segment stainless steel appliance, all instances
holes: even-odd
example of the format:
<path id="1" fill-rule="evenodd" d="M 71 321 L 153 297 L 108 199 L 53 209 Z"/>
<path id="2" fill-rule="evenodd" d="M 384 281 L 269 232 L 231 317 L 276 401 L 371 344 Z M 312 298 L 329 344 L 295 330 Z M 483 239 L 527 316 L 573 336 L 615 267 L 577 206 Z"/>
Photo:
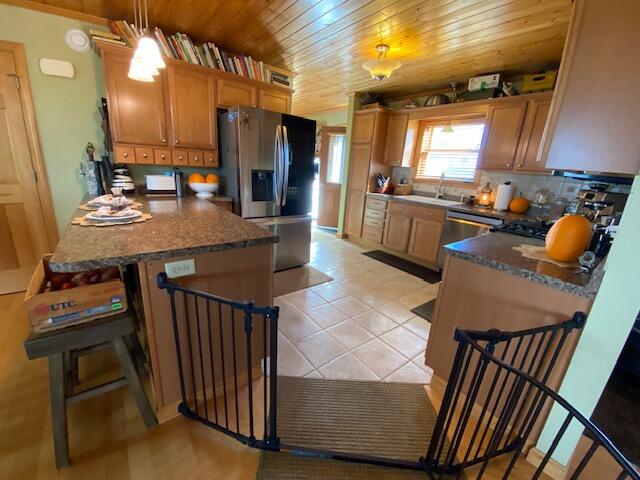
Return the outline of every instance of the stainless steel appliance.
<path id="1" fill-rule="evenodd" d="M 280 240 L 275 249 L 275 271 L 308 264 L 310 253 L 312 187 L 313 183 L 316 122 L 305 118 L 248 107 L 238 106 L 220 115 L 218 124 L 219 132 L 222 176 L 225 182 L 224 189 L 234 199 L 234 213 L 269 229 L 279 236 Z"/>
<path id="2" fill-rule="evenodd" d="M 442 237 L 442 246 L 438 258 L 438 267 L 442 269 L 445 255 L 444 250 L 445 245 L 489 233 L 491 227 L 503 224 L 502 219 L 480 215 L 460 212 L 452 210 L 448 210 Z"/>
<path id="3" fill-rule="evenodd" d="M 540 240 L 545 240 L 547 234 L 551 226 L 550 223 L 543 222 L 533 223 L 535 222 L 513 221 L 508 223 L 497 226 L 491 228 L 491 231 L 495 231 L 514 234 L 517 235 Z"/>
<path id="4" fill-rule="evenodd" d="M 568 209 L 569 213 L 582 214 L 594 223 L 605 226 L 611 224 L 614 219 L 622 213 L 627 200 L 628 195 L 624 193 L 617 193 L 604 191 L 601 189 L 595 190 L 581 190 L 578 194 L 578 199 L 572 203 Z"/>

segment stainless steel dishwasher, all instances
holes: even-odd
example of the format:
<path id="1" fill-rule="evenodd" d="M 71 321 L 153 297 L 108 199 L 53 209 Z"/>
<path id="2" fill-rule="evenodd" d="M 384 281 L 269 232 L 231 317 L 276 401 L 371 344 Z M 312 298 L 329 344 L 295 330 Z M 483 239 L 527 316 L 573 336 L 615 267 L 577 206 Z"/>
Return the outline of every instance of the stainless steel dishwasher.
<path id="1" fill-rule="evenodd" d="M 441 247 L 438 258 L 438 267 L 442 269 L 444 262 L 444 246 L 448 244 L 474 237 L 488 233 L 490 228 L 502 224 L 504 220 L 492 217 L 449 210 L 447 213 L 442 239 Z"/>

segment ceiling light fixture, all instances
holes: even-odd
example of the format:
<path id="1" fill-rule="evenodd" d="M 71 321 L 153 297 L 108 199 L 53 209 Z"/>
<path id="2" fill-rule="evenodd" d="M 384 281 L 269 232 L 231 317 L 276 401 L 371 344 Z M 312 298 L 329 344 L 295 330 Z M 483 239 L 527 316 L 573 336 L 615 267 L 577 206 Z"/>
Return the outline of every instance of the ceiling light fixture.
<path id="1" fill-rule="evenodd" d="M 137 29 L 142 35 L 138 42 L 137 46 L 130 64 L 130 68 L 128 73 L 128 77 L 134 80 L 146 82 L 154 82 L 154 76 L 159 75 L 159 69 L 165 68 L 166 65 L 161 55 L 158 45 L 149 32 L 147 0 L 144 0 L 144 20 L 143 17 L 143 5 L 142 0 L 133 0 L 134 12 L 134 23 Z"/>
<path id="2" fill-rule="evenodd" d="M 362 67 L 370 72 L 372 78 L 381 81 L 390 76 L 396 70 L 401 67 L 401 63 L 397 61 L 387 59 L 385 54 L 390 50 L 390 46 L 386 44 L 380 44 L 375 47 L 378 53 L 377 60 L 368 61 L 363 64 Z"/>

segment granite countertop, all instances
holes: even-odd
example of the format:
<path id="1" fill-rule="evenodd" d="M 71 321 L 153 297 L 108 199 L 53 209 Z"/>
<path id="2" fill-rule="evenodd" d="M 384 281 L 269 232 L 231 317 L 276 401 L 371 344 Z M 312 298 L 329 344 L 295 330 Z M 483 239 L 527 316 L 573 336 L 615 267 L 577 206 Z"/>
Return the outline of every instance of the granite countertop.
<path id="1" fill-rule="evenodd" d="M 68 225 L 50 261 L 52 271 L 80 271 L 109 266 L 116 266 L 148 261 L 275 243 L 279 240 L 277 236 L 259 226 L 195 196 L 150 198 L 145 196 L 132 198 L 142 203 L 141 211 L 152 214 L 152 218 L 145 222 L 121 226 L 87 227 L 76 225 Z M 85 210 L 78 210 L 73 217 L 86 214 Z"/>
<path id="2" fill-rule="evenodd" d="M 448 254 L 483 265 L 513 274 L 570 293 L 589 298 L 594 298 L 602 278 L 604 263 L 602 261 L 591 274 L 574 274 L 575 268 L 563 268 L 547 262 L 534 260 L 524 257 L 520 252 L 513 250 L 513 247 L 525 244 L 539 246 L 545 245 L 543 241 L 501 232 L 496 232 L 449 244 L 444 247 Z"/>

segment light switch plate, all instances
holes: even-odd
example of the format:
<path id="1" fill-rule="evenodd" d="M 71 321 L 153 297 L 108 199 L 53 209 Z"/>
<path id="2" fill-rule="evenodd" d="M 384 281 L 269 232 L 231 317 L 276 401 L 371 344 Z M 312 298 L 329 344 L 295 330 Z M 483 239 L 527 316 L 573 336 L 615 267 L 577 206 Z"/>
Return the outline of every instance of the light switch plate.
<path id="1" fill-rule="evenodd" d="M 176 278 L 191 275 L 196 273 L 195 263 L 194 259 L 189 259 L 180 261 L 165 263 L 165 271 L 169 279 L 170 278 Z"/>

